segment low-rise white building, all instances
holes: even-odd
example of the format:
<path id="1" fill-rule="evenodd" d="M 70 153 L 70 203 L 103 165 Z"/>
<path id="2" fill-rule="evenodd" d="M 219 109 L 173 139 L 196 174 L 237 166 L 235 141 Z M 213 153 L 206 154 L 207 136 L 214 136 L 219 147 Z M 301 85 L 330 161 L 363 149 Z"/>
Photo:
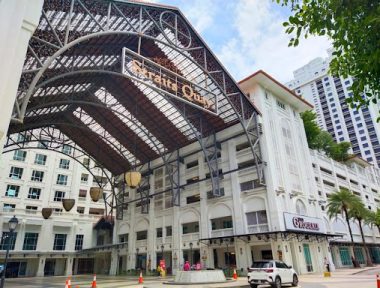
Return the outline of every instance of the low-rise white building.
<path id="1" fill-rule="evenodd" d="M 0 38 L 14 41 L 1 46 L 6 60 L 7 73 L 0 78 L 9 84 L 1 95 L 6 95 L 0 130 L 0 142 L 5 143 L 6 134 L 48 126 L 81 144 L 111 171 L 116 175 L 133 168 L 137 158 L 143 158 L 144 186 L 140 189 L 123 191 L 115 224 L 103 216 L 104 202 L 92 203 L 87 192 L 93 184 L 93 177 L 85 168 L 74 162 L 74 158 L 86 166 L 94 163 L 81 158 L 61 145 L 60 155 L 42 148 L 9 152 L 2 157 L 0 220 L 1 243 L 0 256 L 2 260 L 9 241 L 7 223 L 14 214 L 20 222 L 10 256 L 8 276 L 33 276 L 73 274 L 94 272 L 114 275 L 138 268 L 151 270 L 156 268 L 160 260 L 165 259 L 169 272 L 175 273 L 187 259 L 204 267 L 228 268 L 233 266 L 243 271 L 256 259 L 280 259 L 293 266 L 300 273 L 323 271 L 324 256 L 339 266 L 349 265 L 347 230 L 344 221 L 327 219 L 325 210 L 326 196 L 342 185 L 359 194 L 371 209 L 376 209 L 378 200 L 379 171 L 361 162 L 353 162 L 354 170 L 309 150 L 300 113 L 313 107 L 261 70 L 240 82 L 241 87 L 261 113 L 256 130 L 244 131 L 241 124 L 230 126 L 234 123 L 255 121 L 256 111 L 244 97 L 232 79 L 176 9 L 160 5 L 122 1 L 87 1 L 88 8 L 73 13 L 68 1 L 40 1 L 33 11 L 24 3 L 17 5 L 8 0 L 4 20 L 11 29 Z M 121 48 L 126 59 L 125 45 L 135 54 L 149 58 L 146 63 L 157 62 L 148 79 L 139 78 L 126 74 L 120 75 L 111 70 L 100 78 L 93 102 L 83 102 L 80 96 L 75 111 L 70 111 L 73 90 L 79 92 L 92 77 L 81 70 L 96 63 L 104 68 L 120 59 Z M 220 114 L 211 111 L 178 109 L 181 105 L 199 106 L 182 98 L 179 106 L 171 105 L 165 97 L 178 96 L 169 91 L 158 95 L 166 78 L 184 87 L 195 85 L 202 95 L 216 92 L 215 105 L 222 105 Z M 224 128 L 216 134 L 215 147 L 218 165 L 217 173 L 221 189 L 213 189 L 210 177 L 210 161 L 199 147 L 201 141 L 186 145 L 200 136 L 210 137 L 211 133 L 202 134 L 202 125 L 194 130 L 192 110 L 210 121 L 201 123 Z M 173 181 L 169 181 L 170 165 L 154 158 L 161 153 L 175 153 L 178 148 L 178 186 L 180 198 L 173 199 Z M 22 78 L 20 91 L 16 88 L 21 71 L 21 63 L 27 50 L 33 51 L 27 55 L 25 73 L 31 72 L 29 63 L 45 62 L 29 87 L 28 78 Z M 49 49 L 44 49 L 33 40 L 28 47 L 27 43 L 37 24 L 44 3 L 44 16 L 37 34 Z M 66 31 L 61 50 L 55 52 L 47 41 L 63 34 L 55 31 Z M 366 232 L 374 260 L 379 261 L 376 244 L 378 234 L 370 235 L 367 227 Z M 63 212 L 61 198 L 73 198 L 77 202 L 71 212 Z M 24 123 L 27 127 L 8 126 L 14 99 L 17 124 Z M 56 209 L 48 220 L 43 220 L 40 211 L 47 206 Z M 67 101 L 58 106 L 44 95 L 56 96 Z M 167 75 L 150 82 L 154 71 L 168 71 Z M 80 72 L 64 76 L 56 68 L 62 64 L 71 72 Z M 18 100 L 27 106 L 33 99 L 37 105 L 21 112 Z M 106 21 L 105 33 L 99 31 L 98 16 Z M 333 79 L 315 84 L 320 93 Z M 136 51 L 133 43 L 117 37 L 125 35 L 139 43 Z M 34 85 L 43 79 L 54 88 Z M 74 48 L 85 54 L 71 59 Z M 253 156 L 253 150 L 261 156 L 258 165 Z M 21 14 L 18 18 L 6 11 L 16 11 Z M 44 29 L 49 18 L 53 29 Z M 171 145 L 175 140 L 188 146 Z M 191 96 L 202 102 L 201 95 L 195 94 Z M 84 25 L 88 34 L 82 38 Z M 19 19 L 17 25 L 8 18 Z M 355 240 L 360 241 L 355 227 Z M 254 138 L 261 142 L 247 143 Z M 220 197 L 213 196 L 215 191 L 221 193 Z M 22 22 L 22 34 L 17 32 Z M 250 138 L 249 133 L 261 134 Z M 369 121 L 367 112 L 362 118 Z M 53 143 L 56 135 L 49 135 Z M 94 43 L 104 43 L 97 48 Z M 44 91 L 31 95 L 40 89 Z"/>
<path id="2" fill-rule="evenodd" d="M 70 146 L 63 146 L 61 151 L 55 152 L 43 148 L 44 143 L 40 143 L 36 146 L 31 143 L 26 147 L 31 149 L 14 150 L 3 155 L 2 160 L 2 170 L 0 174 L 1 199 L 0 216 L 0 235 L 2 235 L 0 247 L 0 257 L 4 259 L 6 247 L 9 243 L 8 220 L 15 215 L 20 220 L 10 248 L 10 256 L 7 277 L 32 276 L 64 275 L 97 271 L 102 273 L 107 272 L 104 267 L 109 267 L 109 263 L 103 263 L 104 259 L 97 259 L 102 255 L 88 254 L 82 253 L 82 250 L 110 243 L 100 236 L 102 232 L 95 231 L 94 226 L 104 214 L 105 207 L 103 198 L 96 203 L 91 200 L 89 193 L 90 187 L 97 185 L 92 174 L 83 166 L 73 159 L 77 156 Z M 75 204 L 71 211 L 67 212 L 63 209 L 62 200 L 67 198 L 75 199 Z M 53 212 L 51 218 L 44 220 L 40 211 L 45 207 L 52 208 Z M 83 157 L 78 161 L 93 168 L 94 163 L 88 158 Z M 91 169 L 100 180 L 102 176 L 97 169 Z M 38 147 L 42 149 L 34 149 Z"/>
<path id="3" fill-rule="evenodd" d="M 15 150 L 4 155 L 3 172 L 0 179 L 3 191 L 1 213 L 3 237 L 7 234 L 7 222 L 15 213 L 20 221 L 15 244 L 12 248 L 10 265 L 17 267 L 17 276 L 32 276 L 74 274 L 94 272 L 98 273 L 117 274 L 140 268 L 154 270 L 163 258 L 170 273 L 175 273 L 187 259 L 193 264 L 199 263 L 204 267 L 227 269 L 234 266 L 243 272 L 254 260 L 269 259 L 280 259 L 293 266 L 300 273 L 324 271 L 323 260 L 325 256 L 338 267 L 352 264 L 349 255 L 349 238 L 345 222 L 341 218 L 329 220 L 326 215 L 327 196 L 342 187 L 346 187 L 362 198 L 368 208 L 374 210 L 378 207 L 380 175 L 379 169 L 358 158 L 354 158 L 346 164 L 336 162 L 315 151 L 309 150 L 300 113 L 311 108 L 310 104 L 290 91 L 264 72 L 260 71 L 239 82 L 242 88 L 261 113 L 258 126 L 261 140 L 259 149 L 262 159 L 259 166 L 263 168 L 265 183 L 261 180 L 260 168 L 255 167 L 250 147 L 240 125 L 235 125 L 217 133 L 217 142 L 219 146 L 218 161 L 222 197 L 213 197 L 209 171 L 204 155 L 196 142 L 179 150 L 181 160 L 179 167 L 181 192 L 179 206 L 173 206 L 172 193 L 165 165 L 158 159 L 150 163 L 151 172 L 144 174 L 150 185 L 149 213 L 142 209 L 139 190 L 131 189 L 125 194 L 128 204 L 122 219 L 116 221 L 113 231 L 100 229 L 103 220 L 99 220 L 104 211 L 104 202 L 93 203 L 88 194 L 90 187 L 96 186 L 92 175 L 81 165 L 74 160 L 75 156 L 68 146 L 63 146 L 58 153 L 44 149 Z M 365 231 L 373 260 L 380 263 L 380 254 L 377 246 L 379 234 L 366 226 Z M 75 207 L 69 212 L 63 212 L 61 198 L 72 198 L 76 200 Z M 43 206 L 56 209 L 50 219 L 44 221 L 40 213 Z M 355 257 L 364 264 L 365 254 L 358 243 L 355 248 Z M 360 236 L 356 223 L 352 223 L 355 241 L 361 243 Z M 86 166 L 95 164 L 83 157 L 77 160 Z"/>
<path id="4" fill-rule="evenodd" d="M 314 172 L 315 180 L 317 184 L 318 194 L 316 201 L 323 216 L 327 232 L 341 235 L 342 239 L 336 239 L 330 242 L 330 247 L 335 265 L 339 267 L 352 265 L 352 263 L 349 251 L 351 245 L 351 241 L 346 221 L 341 217 L 334 219 L 328 219 L 326 212 L 327 199 L 330 194 L 343 188 L 348 189 L 360 198 L 368 209 L 374 211 L 379 207 L 380 197 L 380 170 L 359 157 L 353 157 L 344 164 L 335 161 L 317 152 L 311 150 L 312 164 Z M 364 231 L 365 239 L 368 244 L 373 263 L 380 263 L 380 250 L 379 246 L 380 240 L 380 235 L 378 229 L 364 224 Z M 362 264 L 366 264 L 364 251 L 362 247 L 362 240 L 358 223 L 355 221 L 351 221 L 350 225 L 353 233 L 355 258 Z"/>
<path id="5" fill-rule="evenodd" d="M 211 182 L 207 176 L 208 171 L 203 154 L 195 144 L 181 149 L 180 154 L 184 161 L 180 168 L 180 179 L 183 186 L 180 207 L 172 207 L 170 191 L 151 197 L 149 214 L 140 214 L 140 202 L 132 202 L 125 213 L 123 221 L 118 221 L 116 229 L 119 239 L 128 240 L 128 248 L 119 251 L 121 262 L 120 271 L 138 268 L 154 269 L 163 257 L 166 261 L 166 266 L 175 273 L 187 259 L 194 264 L 200 262 L 204 267 L 226 268 L 232 266 L 244 271 L 254 260 L 269 259 L 281 259 L 293 266 L 301 273 L 323 271 L 323 259 L 328 256 L 331 263 L 335 258 L 331 256 L 328 239 L 334 239 L 334 233 L 342 234 L 342 230 L 333 230 L 326 217 L 321 204 L 326 202 L 325 195 L 320 193 L 320 185 L 316 180 L 316 160 L 320 157 L 309 151 L 302 121 L 298 113 L 311 108 L 308 103 L 288 90 L 264 72 L 260 71 L 240 82 L 241 86 L 262 114 L 260 118 L 261 148 L 266 185 L 262 185 L 253 164 L 250 148 L 244 136 L 239 136 L 240 126 L 233 126 L 217 134 L 217 139 L 221 146 L 219 164 L 222 173 L 221 184 L 224 193 L 223 197 L 213 197 L 211 193 Z M 150 178 L 151 195 L 163 191 L 167 188 L 165 169 L 158 160 L 151 165 L 153 172 Z M 141 197 L 132 190 L 130 194 L 132 201 Z M 376 186 L 375 182 L 367 185 L 368 192 Z M 351 173 L 352 169 L 347 167 L 344 174 Z M 344 165 L 328 160 L 331 165 Z"/>

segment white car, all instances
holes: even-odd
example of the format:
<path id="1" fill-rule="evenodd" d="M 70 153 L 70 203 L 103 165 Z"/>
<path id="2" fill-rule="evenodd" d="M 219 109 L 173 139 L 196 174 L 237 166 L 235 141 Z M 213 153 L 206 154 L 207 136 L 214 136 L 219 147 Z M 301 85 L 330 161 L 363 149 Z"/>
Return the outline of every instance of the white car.
<path id="1" fill-rule="evenodd" d="M 284 262 L 276 260 L 263 260 L 254 262 L 248 272 L 248 281 L 251 287 L 252 288 L 257 288 L 260 284 L 266 285 L 270 285 L 275 288 L 281 288 L 283 284 L 290 284 L 293 286 L 298 286 L 298 277 L 297 273 L 291 266 L 287 266 Z"/>

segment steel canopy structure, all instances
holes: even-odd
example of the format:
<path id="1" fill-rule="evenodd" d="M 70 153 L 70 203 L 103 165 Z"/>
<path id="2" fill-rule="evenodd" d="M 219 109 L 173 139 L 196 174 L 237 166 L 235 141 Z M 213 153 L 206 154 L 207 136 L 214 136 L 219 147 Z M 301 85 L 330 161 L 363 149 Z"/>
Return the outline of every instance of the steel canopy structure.
<path id="1" fill-rule="evenodd" d="M 179 205 L 180 186 L 179 167 L 181 160 L 179 149 L 194 142 L 198 142 L 207 162 L 214 196 L 220 196 L 218 160 L 217 156 L 220 146 L 215 133 L 239 123 L 250 144 L 259 180 L 264 183 L 259 145 L 259 132 L 257 120 L 258 111 L 183 15 L 177 8 L 143 2 L 115 0 L 45 0 L 39 25 L 29 43 L 12 118 L 4 151 L 9 152 L 18 149 L 31 149 L 30 142 L 43 143 L 46 149 L 57 149 L 66 145 L 93 159 L 104 172 L 104 176 L 112 186 L 113 192 L 107 203 L 111 210 L 117 207 L 117 216 L 122 217 L 124 185 L 116 180 L 118 176 L 132 169 L 140 169 L 145 177 L 138 190 L 141 194 L 142 212 L 148 212 L 149 191 L 148 178 L 153 168 L 150 164 L 153 159 L 162 158 L 171 183 L 174 205 Z M 97 180 L 100 186 L 105 185 L 101 180 Z"/>

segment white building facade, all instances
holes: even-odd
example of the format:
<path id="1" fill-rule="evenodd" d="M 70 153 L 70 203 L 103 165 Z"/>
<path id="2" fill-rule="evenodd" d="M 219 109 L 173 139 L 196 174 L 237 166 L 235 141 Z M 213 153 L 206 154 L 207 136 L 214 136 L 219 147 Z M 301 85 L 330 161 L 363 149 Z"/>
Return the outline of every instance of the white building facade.
<path id="1" fill-rule="evenodd" d="M 0 258 L 4 260 L 6 247 L 10 246 L 10 258 L 8 264 L 7 277 L 63 275 L 98 272 L 102 273 L 109 272 L 109 256 L 94 253 L 90 254 L 83 253 L 86 249 L 113 243 L 103 236 L 104 231 L 94 229 L 94 226 L 105 213 L 105 207 L 103 198 L 96 203 L 91 200 L 89 193 L 90 187 L 98 185 L 93 176 L 85 167 L 75 160 L 75 151 L 68 146 L 63 146 L 59 152 L 51 151 L 43 148 L 44 143 L 39 143 L 34 149 L 15 150 L 4 154 L 2 158 L 4 168 L 0 174 L 1 198 L 0 217 L 0 233 L 1 237 Z M 15 215 L 20 221 L 11 244 L 8 229 L 8 222 Z M 62 199 L 75 199 L 75 204 L 71 211 L 67 212 L 63 209 Z M 41 210 L 45 207 L 52 208 L 53 212 L 49 219 L 42 219 Z M 94 162 L 87 158 L 83 157 L 78 160 L 86 166 L 94 166 Z M 92 170 L 100 180 L 103 175 L 96 168 Z M 30 148 L 34 145 L 29 143 Z"/>
<path id="2" fill-rule="evenodd" d="M 345 164 L 337 162 L 315 151 L 311 150 L 311 156 L 314 175 L 318 190 L 317 203 L 317 207 L 321 210 L 326 228 L 327 233 L 341 234 L 342 238 L 337 238 L 330 242 L 330 246 L 334 263 L 337 267 L 352 266 L 350 251 L 351 241 L 346 221 L 341 217 L 334 219 L 329 219 L 326 213 L 328 196 L 338 190 L 344 188 L 349 190 L 360 198 L 368 209 L 374 211 L 379 207 L 380 199 L 380 170 L 367 162 L 358 157 L 354 157 Z M 380 235 L 378 229 L 362 223 L 366 242 L 368 244 L 371 257 L 374 263 L 379 263 L 380 259 Z M 357 221 L 351 221 L 350 225 L 353 233 L 353 237 L 355 244 L 353 249 L 355 258 L 360 264 L 366 264 L 366 257 L 363 249 L 362 240 L 359 227 Z"/>
<path id="3" fill-rule="evenodd" d="M 206 267 L 224 268 L 235 267 L 244 273 L 254 260 L 269 259 L 281 259 L 301 273 L 324 271 L 323 260 L 325 256 L 338 266 L 350 265 L 346 258 L 347 234 L 344 223 L 327 219 L 324 205 L 327 194 L 344 185 L 360 196 L 371 209 L 376 209 L 379 198 L 379 170 L 355 162 L 349 168 L 309 151 L 300 113 L 313 107 L 261 70 L 241 82 L 241 86 L 261 113 L 259 129 L 261 133 L 260 148 L 263 160 L 260 164 L 264 168 L 265 186 L 261 183 L 252 158 L 252 152 L 239 124 L 217 133 L 217 140 L 220 145 L 219 166 L 223 175 L 220 182 L 224 196 L 218 197 L 212 196 L 207 163 L 197 144 L 186 146 L 179 151 L 183 163 L 179 166 L 181 190 L 180 206 L 172 206 L 170 186 L 163 163 L 157 160 L 151 162 L 153 171 L 149 178 L 150 194 L 161 193 L 149 198 L 149 214 L 141 213 L 140 195 L 134 190 L 129 190 L 128 201 L 122 220 L 118 220 L 110 230 L 96 229 L 104 210 L 104 202 L 92 203 L 87 191 L 95 184 L 88 171 L 67 154 L 76 152 L 63 149 L 59 154 L 43 149 L 32 149 L 6 153 L 2 158 L 0 219 L 2 239 L 0 257 L 4 257 L 7 238 L 7 222 L 15 213 L 20 221 L 15 242 L 11 248 L 10 267 L 14 267 L 15 274 L 9 277 L 77 274 L 94 272 L 114 275 L 138 268 L 151 270 L 156 268 L 160 259 L 165 259 L 169 272 L 175 273 L 188 260 Z M 335 135 L 337 141 L 349 140 L 354 144 L 350 127 L 342 128 L 347 117 L 358 117 L 341 105 L 341 113 L 336 117 L 333 102 L 347 92 L 349 84 L 327 76 L 328 81 L 314 73 L 315 78 L 306 80 L 318 103 L 310 99 L 320 111 L 324 110 L 340 121 L 341 125 L 319 116 L 319 124 Z M 378 142 L 372 135 L 379 132 L 366 123 L 365 137 L 372 150 L 365 159 L 376 161 Z M 21 49 L 13 58 L 23 59 L 29 38 L 36 24 L 28 30 L 15 26 L 15 30 L 27 30 Z M 77 201 L 71 212 L 63 212 L 61 198 L 72 198 Z M 9 117 L 2 117 L 0 136 L 5 141 Z M 55 209 L 49 220 L 43 220 L 40 211 L 46 206 Z M 10 115 L 14 98 L 7 98 L 6 110 L 3 115 Z M 360 123 L 370 122 L 369 112 L 361 110 Z M 376 245 L 379 234 L 370 234 L 366 227 L 368 241 Z M 23 11 L 19 23 L 27 16 L 27 1 L 22 1 Z M 16 95 L 15 84 L 0 95 Z M 19 79 L 20 68 L 14 67 L 12 80 Z M 323 61 L 317 65 L 320 73 L 327 71 Z M 41 14 L 37 6 L 33 14 L 33 20 Z M 319 93 L 325 93 L 328 101 L 320 101 Z M 9 60 L 8 66 L 12 66 L 11 57 L 3 57 Z M 332 96 L 327 88 L 334 86 Z M 334 237 L 335 233 L 342 235 L 343 239 Z M 2 34 L 0 39 L 13 38 Z M 355 240 L 360 240 L 356 229 Z M 377 253 L 375 248 L 373 254 L 376 261 Z M 335 243 L 330 247 L 329 240 Z"/>
<path id="4" fill-rule="evenodd" d="M 294 79 L 285 85 L 298 94 L 302 96 L 314 105 L 314 110 L 317 114 L 318 125 L 324 130 L 328 131 L 333 137 L 336 142 L 340 142 L 344 141 L 351 142 L 353 153 L 357 155 L 380 168 L 380 126 L 376 124 L 376 120 L 379 116 L 379 105 L 373 104 L 358 110 L 350 109 L 345 100 L 353 94 L 350 90 L 353 80 L 350 76 L 346 78 L 328 75 L 329 65 L 332 56 L 329 50 L 329 57 L 325 59 L 319 58 L 314 59 L 306 65 L 294 71 Z"/>
<path id="5" fill-rule="evenodd" d="M 37 144 L 39 149 L 16 150 L 3 155 L 4 167 L 0 180 L 2 187 L 1 227 L 3 236 L 7 236 L 7 221 L 16 214 L 20 222 L 15 242 L 12 246 L 10 262 L 16 274 L 10 277 L 79 274 L 83 273 L 120 274 L 137 269 L 154 270 L 163 258 L 170 273 L 175 273 L 187 259 L 194 264 L 199 263 L 204 267 L 228 269 L 234 267 L 244 273 L 253 261 L 265 259 L 280 259 L 293 266 L 300 273 L 323 272 L 323 259 L 327 256 L 336 267 L 351 266 L 348 231 L 344 219 L 329 220 L 326 215 L 327 196 L 342 187 L 346 187 L 361 198 L 369 209 L 375 210 L 380 200 L 379 192 L 380 170 L 362 160 L 354 159 L 347 165 L 336 162 L 308 148 L 302 120 L 298 114 L 312 107 L 308 103 L 291 92 L 261 70 L 241 82 L 241 86 L 261 113 L 259 124 L 261 142 L 260 147 L 266 183 L 261 184 L 252 159 L 252 153 L 239 125 L 233 126 L 218 133 L 217 138 L 220 145 L 219 165 L 222 175 L 220 182 L 224 196 L 212 197 L 208 168 L 203 155 L 196 143 L 180 149 L 183 162 L 180 166 L 180 177 L 182 186 L 180 206 L 173 206 L 170 185 L 163 164 L 158 160 L 151 162 L 152 172 L 149 178 L 150 194 L 161 193 L 150 198 L 148 214 L 142 213 L 139 193 L 132 189 L 126 194 L 130 202 L 123 214 L 123 220 L 117 220 L 113 230 L 94 229 L 104 213 L 104 202 L 93 203 L 88 195 L 89 188 L 95 185 L 93 177 L 84 166 L 74 160 L 76 153 L 64 145 L 58 153 L 44 149 L 43 143 Z M 373 262 L 380 262 L 379 233 L 366 225 L 365 231 Z M 351 223 L 357 244 L 354 256 L 363 264 L 365 259 L 357 223 Z M 72 198 L 77 201 L 70 213 L 62 210 L 61 198 Z M 55 210 L 50 219 L 44 221 L 41 215 L 42 207 L 51 207 Z M 89 159 L 84 157 L 76 159 L 87 167 L 95 165 Z M 3 239 L 2 250 L 7 241 Z"/>
<path id="6" fill-rule="evenodd" d="M 175 273 L 187 260 L 194 264 L 200 262 L 204 267 L 221 268 L 235 267 L 240 271 L 245 271 L 254 260 L 271 259 L 280 259 L 293 266 L 301 273 L 316 272 L 323 271 L 323 259 L 327 256 L 332 264 L 335 256 L 331 254 L 328 239 L 334 239 L 332 235 L 343 231 L 333 229 L 334 225 L 327 220 L 325 211 L 321 209 L 321 203 L 327 199 L 319 194 L 320 184 L 316 182 L 313 165 L 316 156 L 308 148 L 302 120 L 298 113 L 311 108 L 309 104 L 292 93 L 265 73 L 260 71 L 241 82 L 241 86 L 261 112 L 260 126 L 262 130 L 261 147 L 266 185 L 260 185 L 256 171 L 252 166 L 252 154 L 244 136 L 237 137 L 239 126 L 232 127 L 218 133 L 217 137 L 221 144 L 221 151 L 219 161 L 223 176 L 221 186 L 224 192 L 224 197 L 211 197 L 211 184 L 207 177 L 208 170 L 203 156 L 195 144 L 181 149 L 180 153 L 185 162 L 180 167 L 182 190 L 180 207 L 172 207 L 170 191 L 151 198 L 149 214 L 142 214 L 139 202 L 131 203 L 124 215 L 124 220 L 116 222 L 116 239 L 128 240 L 128 247 L 118 251 L 119 271 L 126 271 L 136 269 L 155 269 L 161 259 L 165 259 L 169 272 Z M 167 186 L 164 168 L 158 163 L 152 163 L 153 174 L 150 176 L 151 194 L 164 191 Z M 132 189 L 129 194 L 132 201 L 140 198 Z M 370 205 L 377 206 L 372 197 Z M 367 185 L 372 190 L 377 184 Z M 374 243 L 376 236 L 371 236 Z M 345 175 L 352 170 L 347 170 Z"/>

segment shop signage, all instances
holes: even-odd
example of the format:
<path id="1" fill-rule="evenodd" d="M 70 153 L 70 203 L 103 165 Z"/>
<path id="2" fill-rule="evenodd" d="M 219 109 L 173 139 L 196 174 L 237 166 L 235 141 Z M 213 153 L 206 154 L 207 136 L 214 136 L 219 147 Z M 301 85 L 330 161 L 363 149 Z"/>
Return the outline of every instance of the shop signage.
<path id="1" fill-rule="evenodd" d="M 325 232 L 323 220 L 319 218 L 309 217 L 301 215 L 288 213 L 284 212 L 284 218 L 286 230 L 300 231 L 309 232 L 319 233 L 323 233 Z"/>
<path id="2" fill-rule="evenodd" d="M 204 110 L 213 114 L 217 114 L 217 97 L 213 92 L 206 88 L 200 86 L 177 73 L 177 71 L 172 71 L 175 67 L 167 65 L 166 67 L 155 62 L 140 55 L 124 47 L 123 52 L 123 74 L 154 89 L 165 93 L 165 94 L 187 103 L 195 107 Z M 210 81 L 203 81 L 206 83 Z M 165 61 L 160 62 L 165 63 Z"/>

